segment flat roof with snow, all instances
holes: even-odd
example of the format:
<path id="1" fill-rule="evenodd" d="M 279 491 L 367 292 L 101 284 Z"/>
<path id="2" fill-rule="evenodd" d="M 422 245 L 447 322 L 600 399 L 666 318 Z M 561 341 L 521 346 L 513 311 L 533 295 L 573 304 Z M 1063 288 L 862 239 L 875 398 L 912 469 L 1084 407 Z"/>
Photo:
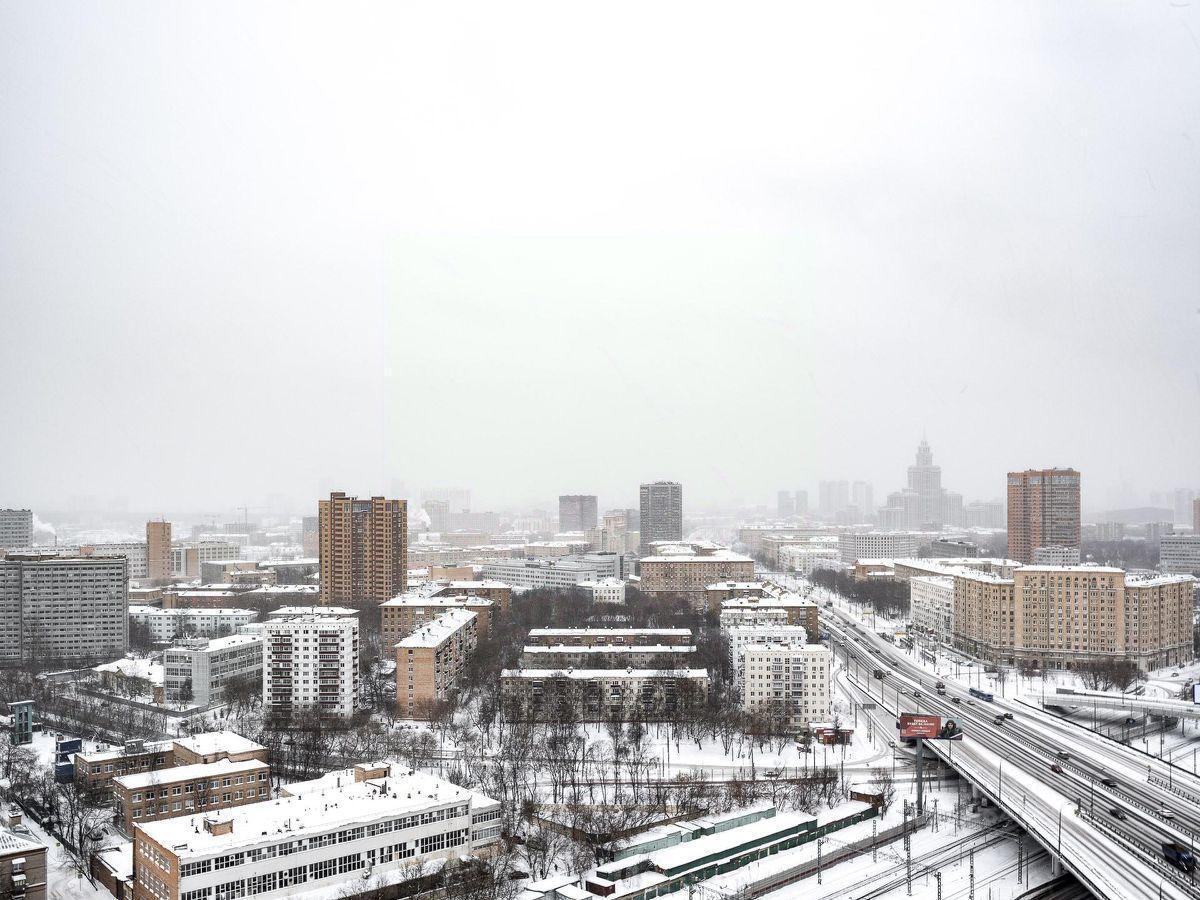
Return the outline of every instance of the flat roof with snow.
<path id="1" fill-rule="evenodd" d="M 607 636 L 633 636 L 654 635 L 691 636 L 691 630 L 684 628 L 651 629 L 647 628 L 536 628 L 530 630 L 529 636 L 549 637 L 553 636 L 572 637 Z"/>
<path id="2" fill-rule="evenodd" d="M 203 763 L 160 769 L 148 772 L 116 777 L 113 782 L 128 790 L 138 790 L 165 783 L 230 775 L 240 775 L 248 772 L 269 771 L 269 764 L 255 759 L 237 762 L 226 759 L 222 759 L 212 763 Z"/>
<path id="3" fill-rule="evenodd" d="M 527 678 L 541 678 L 564 677 L 580 680 L 603 679 L 629 679 L 681 677 L 690 678 L 708 678 L 707 669 L 561 669 L 523 669 L 502 669 L 502 677 Z"/>
<path id="4" fill-rule="evenodd" d="M 172 849 L 181 861 L 218 854 L 230 849 L 273 844 L 342 828 L 347 825 L 390 819 L 408 813 L 469 802 L 473 808 L 498 805 L 497 801 L 429 775 L 411 773 L 351 783 L 340 787 L 329 785 L 299 794 L 223 810 L 136 824 L 136 828 L 161 845 Z M 206 819 L 220 823 L 232 823 L 232 829 L 227 833 L 213 834 L 205 826 Z"/>
<path id="5" fill-rule="evenodd" d="M 395 648 L 422 648 L 435 647 L 452 637 L 457 631 L 478 617 L 475 612 L 463 609 L 455 608 L 443 613 L 419 628 L 396 644 Z"/>

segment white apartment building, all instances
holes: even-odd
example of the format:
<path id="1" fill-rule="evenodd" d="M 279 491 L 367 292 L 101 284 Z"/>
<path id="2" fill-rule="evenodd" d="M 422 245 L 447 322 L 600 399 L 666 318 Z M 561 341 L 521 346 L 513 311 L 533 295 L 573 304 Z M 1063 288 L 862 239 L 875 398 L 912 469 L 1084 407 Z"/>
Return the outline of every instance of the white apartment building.
<path id="1" fill-rule="evenodd" d="M 1074 566 L 1080 564 L 1080 551 L 1079 547 L 1055 546 L 1042 546 L 1033 549 L 1033 565 Z"/>
<path id="2" fill-rule="evenodd" d="M 263 669 L 263 640 L 259 634 L 239 634 L 208 640 L 190 641 L 164 650 L 163 663 L 165 672 L 164 689 L 167 701 L 179 702 L 190 691 L 192 704 L 204 706 L 222 699 L 226 683 L 233 679 L 250 678 L 261 684 Z"/>
<path id="3" fill-rule="evenodd" d="M 578 586 L 591 592 L 594 602 L 623 604 L 625 600 L 625 583 L 619 578 L 604 578 L 597 580 L 589 580 L 580 582 Z"/>
<path id="4" fill-rule="evenodd" d="M 934 637 L 940 642 L 952 642 L 954 632 L 954 579 L 952 575 L 915 576 L 909 580 L 910 588 L 910 606 L 912 622 L 914 628 Z"/>
<path id="5" fill-rule="evenodd" d="M 29 548 L 33 541 L 33 515 L 30 509 L 0 509 L 0 549 L 13 548 Z"/>
<path id="6" fill-rule="evenodd" d="M 1200 534 L 1190 535 L 1164 535 L 1159 540 L 1159 567 L 1163 572 L 1171 574 L 1188 574 L 1200 576 Z"/>
<path id="7" fill-rule="evenodd" d="M 253 621 L 256 615 L 253 610 L 232 608 L 182 608 L 166 609 L 132 604 L 129 608 L 130 625 L 137 624 L 148 628 L 151 639 L 157 642 L 172 641 L 182 637 L 218 637 L 236 633 L 240 627 Z"/>
<path id="8" fill-rule="evenodd" d="M 840 550 L 826 542 L 818 543 L 790 544 L 780 547 L 778 551 L 779 564 L 782 569 L 809 576 L 813 571 L 824 569 L 843 569 Z"/>
<path id="9" fill-rule="evenodd" d="M 435 860 L 491 854 L 499 840 L 501 809 L 497 801 L 440 779 L 385 762 L 358 765 L 309 782 L 290 784 L 279 799 L 134 826 L 135 897 L 165 900 L 229 900 L 245 896 L 265 900 L 301 896 L 335 896 L 367 875 L 384 884 L 397 884 Z"/>
<path id="10" fill-rule="evenodd" d="M 494 559 L 483 561 L 479 567 L 481 579 L 498 581 L 509 585 L 516 590 L 543 589 L 563 589 L 577 586 L 584 581 L 594 581 L 609 575 L 608 566 L 574 560 L 558 559 Z"/>
<path id="11" fill-rule="evenodd" d="M 352 617 L 330 618 L 313 615 L 305 615 L 287 619 L 276 619 L 263 623 L 264 658 L 263 703 L 269 711 L 284 715 L 308 711 L 326 715 L 345 717 L 351 716 L 357 706 L 359 635 L 357 619 Z"/>
<path id="12" fill-rule="evenodd" d="M 734 626 L 777 625 L 787 625 L 789 621 L 789 613 L 785 608 L 772 606 L 766 607 L 752 607 L 722 608 L 719 617 L 719 625 L 722 631 Z"/>
<path id="13" fill-rule="evenodd" d="M 880 532 L 845 533 L 838 536 L 838 547 L 842 563 L 852 567 L 858 559 L 890 559 L 916 557 L 922 536 L 912 532 Z"/>
<path id="14" fill-rule="evenodd" d="M 827 647 L 817 644 L 798 646 L 783 644 L 753 644 L 744 649 L 744 690 L 741 702 L 743 709 L 781 717 L 795 730 L 802 730 L 812 722 L 828 720 L 831 710 L 830 682 L 831 652 Z"/>
<path id="15" fill-rule="evenodd" d="M 771 624 L 769 625 L 734 625 L 722 630 L 726 643 L 727 655 L 733 675 L 734 684 L 739 693 L 744 692 L 744 651 L 751 646 L 765 644 L 792 646 L 801 646 L 807 643 L 807 630 L 801 625 Z"/>
<path id="16" fill-rule="evenodd" d="M 0 558 L 0 662 L 16 663 L 31 658 L 54 664 L 110 660 L 124 655 L 128 649 L 127 574 L 128 560 L 122 556 L 61 556 L 56 554 L 22 553 Z"/>

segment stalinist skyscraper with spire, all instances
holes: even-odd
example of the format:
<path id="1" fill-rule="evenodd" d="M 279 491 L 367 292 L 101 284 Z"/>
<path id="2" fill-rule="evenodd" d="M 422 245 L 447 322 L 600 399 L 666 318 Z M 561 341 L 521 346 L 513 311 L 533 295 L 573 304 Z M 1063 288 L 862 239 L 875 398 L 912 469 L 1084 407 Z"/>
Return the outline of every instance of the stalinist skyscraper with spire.
<path id="1" fill-rule="evenodd" d="M 929 443 L 923 437 L 917 449 L 915 463 L 907 468 L 907 487 L 888 496 L 887 506 L 879 511 L 879 524 L 882 529 L 904 529 L 961 525 L 962 521 L 962 495 L 948 491 L 941 485 L 941 468 L 933 463 L 933 455 Z"/>

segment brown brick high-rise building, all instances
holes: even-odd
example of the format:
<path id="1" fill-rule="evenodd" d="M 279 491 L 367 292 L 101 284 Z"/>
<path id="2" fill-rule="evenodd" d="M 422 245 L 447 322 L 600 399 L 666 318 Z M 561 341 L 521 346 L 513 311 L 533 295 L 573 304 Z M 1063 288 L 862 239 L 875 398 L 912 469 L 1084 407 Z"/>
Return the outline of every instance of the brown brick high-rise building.
<path id="1" fill-rule="evenodd" d="M 151 521 L 146 523 L 147 559 L 147 570 L 148 578 L 152 580 L 165 580 L 170 578 L 172 574 L 171 547 L 172 537 L 172 526 L 170 522 L 162 521 Z"/>
<path id="2" fill-rule="evenodd" d="M 342 492 L 332 492 L 329 499 L 319 501 L 319 535 L 320 599 L 323 604 L 343 604 L 358 600 L 386 601 L 407 589 L 407 518 L 406 501 L 378 496 L 362 500 L 347 496 Z"/>
<path id="3" fill-rule="evenodd" d="M 1041 546 L 1080 548 L 1080 473 L 1073 469 L 1046 469 L 1007 473 L 1008 522 L 1008 557 L 1027 564 L 1034 561 L 1034 551 Z"/>

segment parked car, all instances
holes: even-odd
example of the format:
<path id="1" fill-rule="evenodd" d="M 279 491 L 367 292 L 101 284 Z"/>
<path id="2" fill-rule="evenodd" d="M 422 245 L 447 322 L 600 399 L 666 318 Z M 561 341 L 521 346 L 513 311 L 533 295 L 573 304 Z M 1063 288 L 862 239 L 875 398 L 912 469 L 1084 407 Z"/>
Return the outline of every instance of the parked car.
<path id="1" fill-rule="evenodd" d="M 1104 786 L 1110 788 L 1115 788 L 1118 786 L 1118 782 L 1114 779 L 1110 777 L 1107 777 L 1100 780 L 1100 783 Z"/>
<path id="2" fill-rule="evenodd" d="M 1109 810 L 1111 816 L 1116 819 L 1124 822 L 1127 818 L 1126 814 L 1118 808 L 1113 808 Z"/>
<path id="3" fill-rule="evenodd" d="M 1063 774 L 1063 770 L 1061 766 L 1056 763 L 1050 766 L 1051 771 L 1057 774 Z"/>

